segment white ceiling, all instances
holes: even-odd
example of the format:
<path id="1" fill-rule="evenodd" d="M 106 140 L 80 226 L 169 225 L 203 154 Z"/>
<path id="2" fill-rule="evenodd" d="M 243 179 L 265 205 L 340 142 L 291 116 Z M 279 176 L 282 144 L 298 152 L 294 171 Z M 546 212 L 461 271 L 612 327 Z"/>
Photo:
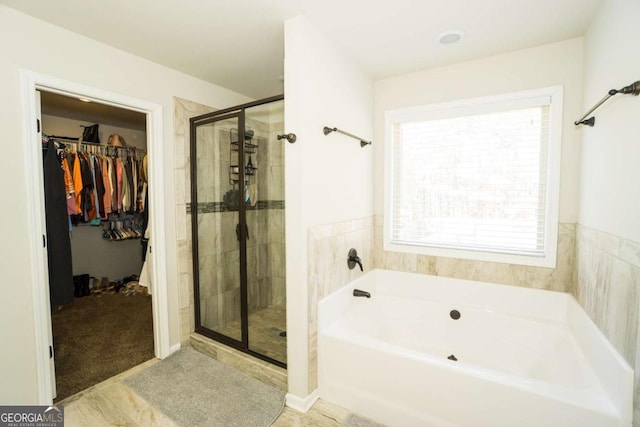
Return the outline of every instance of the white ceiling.
<path id="1" fill-rule="evenodd" d="M 283 93 L 284 20 L 303 13 L 334 46 L 353 59 L 367 72 L 376 79 L 483 57 L 567 39 L 583 35 L 602 0 L 266 0 L 78 0 L 0 0 L 0 3 L 94 39 L 254 98 L 259 98 Z M 436 35 L 448 29 L 463 29 L 467 35 L 462 42 L 448 46 L 438 45 Z"/>

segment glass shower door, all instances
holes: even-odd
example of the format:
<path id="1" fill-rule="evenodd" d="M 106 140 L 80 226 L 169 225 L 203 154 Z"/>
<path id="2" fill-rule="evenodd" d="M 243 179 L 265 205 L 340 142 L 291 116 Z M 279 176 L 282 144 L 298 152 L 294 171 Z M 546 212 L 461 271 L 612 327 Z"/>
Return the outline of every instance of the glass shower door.
<path id="1" fill-rule="evenodd" d="M 220 117 L 212 118 L 200 123 L 192 124 L 192 160 L 197 164 L 192 169 L 191 203 L 193 239 L 198 244 L 193 246 L 194 279 L 195 285 L 194 290 L 197 314 L 196 331 L 200 332 L 204 329 L 220 335 L 216 337 L 222 341 L 232 340 L 239 343 L 243 341 L 242 322 L 241 250 L 239 225 L 241 221 L 239 208 L 242 196 L 238 182 L 240 178 L 238 167 L 240 161 L 237 140 L 237 131 L 242 123 L 239 114 L 230 114 Z"/>
<path id="2" fill-rule="evenodd" d="M 286 332 L 284 208 L 284 156 L 283 123 L 284 101 L 282 95 L 190 118 L 191 213 L 195 315 L 195 331 L 278 366 L 286 367 Z"/>

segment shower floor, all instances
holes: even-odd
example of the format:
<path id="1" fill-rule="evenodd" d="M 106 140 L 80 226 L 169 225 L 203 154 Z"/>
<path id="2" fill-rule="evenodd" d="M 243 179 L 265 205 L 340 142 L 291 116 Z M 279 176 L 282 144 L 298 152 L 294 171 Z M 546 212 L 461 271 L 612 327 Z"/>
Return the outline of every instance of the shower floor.
<path id="1" fill-rule="evenodd" d="M 282 303 L 258 310 L 248 315 L 248 321 L 249 349 L 253 351 L 281 362 L 286 363 L 286 347 L 287 339 L 279 334 L 286 331 L 286 304 Z M 238 321 L 229 324 L 224 328 L 217 331 L 225 335 L 233 337 L 240 336 L 241 323 Z"/>

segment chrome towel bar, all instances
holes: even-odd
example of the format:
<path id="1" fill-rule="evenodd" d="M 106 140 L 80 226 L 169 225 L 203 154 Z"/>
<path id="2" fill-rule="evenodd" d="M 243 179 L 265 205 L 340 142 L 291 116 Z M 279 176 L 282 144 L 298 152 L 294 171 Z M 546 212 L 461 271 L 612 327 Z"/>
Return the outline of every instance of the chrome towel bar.
<path id="1" fill-rule="evenodd" d="M 322 129 L 325 136 L 332 132 L 337 132 L 358 140 L 360 141 L 361 148 L 371 144 L 373 143 L 364 139 L 352 134 L 339 129 L 335 127 L 331 128 L 326 126 Z"/>
<path id="2" fill-rule="evenodd" d="M 630 94 L 637 97 L 640 93 L 640 81 L 637 81 L 627 86 L 626 86 L 619 90 L 613 89 L 609 90 L 608 94 L 603 98 L 595 105 L 585 114 L 579 119 L 574 122 L 575 125 L 587 125 L 593 127 L 595 123 L 595 117 L 586 118 L 590 115 L 605 102 L 612 96 L 621 93 L 626 94 Z"/>

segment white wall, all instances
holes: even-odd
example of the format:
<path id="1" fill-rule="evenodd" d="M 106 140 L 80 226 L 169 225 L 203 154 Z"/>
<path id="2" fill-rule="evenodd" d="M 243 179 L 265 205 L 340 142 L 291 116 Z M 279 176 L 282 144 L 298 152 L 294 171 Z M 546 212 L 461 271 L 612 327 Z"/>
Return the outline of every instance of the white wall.
<path id="1" fill-rule="evenodd" d="M 0 230 L 2 235 L 1 264 L 3 274 L 0 287 L 0 341 L 2 348 L 0 355 L 0 404 L 37 404 L 37 397 L 33 295 L 30 286 L 32 276 L 27 241 L 27 210 L 26 194 L 34 190 L 25 186 L 24 156 L 23 103 L 21 92 L 20 70 L 26 69 L 96 88 L 159 104 L 163 107 L 163 148 L 165 155 L 165 225 L 166 262 L 159 267 L 167 277 L 170 321 L 170 345 L 179 343 L 179 328 L 174 184 L 173 108 L 173 95 L 220 108 L 250 101 L 246 97 L 148 61 L 51 25 L 0 5 L 0 91 L 2 98 L 0 105 L 0 127 L 4 144 L 0 164 L 5 183 L 3 198 L 8 208 L 3 209 Z"/>
<path id="2" fill-rule="evenodd" d="M 580 224 L 640 243 L 640 98 L 629 95 L 617 94 L 595 112 L 596 122 L 594 128 L 582 127 L 582 172 L 580 178 Z M 637 0 L 610 0 L 603 3 L 585 37 L 584 92 L 584 113 L 612 89 L 618 89 L 640 79 L 640 56 L 638 52 L 640 4 Z"/>
<path id="3" fill-rule="evenodd" d="M 373 153 L 371 147 L 361 148 L 358 141 L 335 133 L 324 136 L 323 126 L 336 127 L 370 140 L 373 134 L 372 110 L 373 104 L 373 87 L 371 79 L 320 36 L 304 17 L 297 17 L 287 21 L 285 25 L 285 132 L 295 132 L 298 138 L 295 144 L 285 144 L 285 173 L 287 280 L 288 373 L 289 393 L 302 398 L 310 394 L 308 378 L 308 335 L 309 309 L 315 309 L 314 302 L 308 302 L 308 258 L 319 254 L 307 254 L 307 235 L 309 227 L 371 216 L 373 212 Z M 381 142 L 373 140 L 374 146 Z"/>
<path id="4" fill-rule="evenodd" d="M 582 38 L 570 40 L 481 59 L 422 71 L 378 81 L 375 85 L 375 138 L 379 143 L 375 145 L 375 187 L 381 191 L 376 191 L 375 208 L 376 215 L 383 215 L 383 194 L 384 148 L 382 143 L 384 135 L 384 111 L 391 109 L 479 97 L 559 85 L 564 86 L 564 95 L 560 205 L 559 222 L 575 223 L 577 219 L 578 201 L 579 151 L 579 134 L 574 130 L 573 122 L 582 109 Z"/>

